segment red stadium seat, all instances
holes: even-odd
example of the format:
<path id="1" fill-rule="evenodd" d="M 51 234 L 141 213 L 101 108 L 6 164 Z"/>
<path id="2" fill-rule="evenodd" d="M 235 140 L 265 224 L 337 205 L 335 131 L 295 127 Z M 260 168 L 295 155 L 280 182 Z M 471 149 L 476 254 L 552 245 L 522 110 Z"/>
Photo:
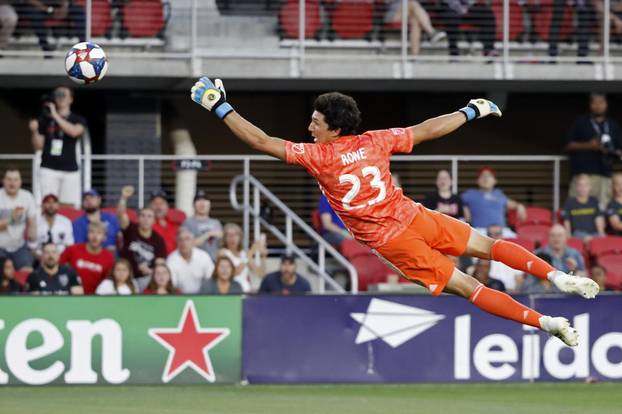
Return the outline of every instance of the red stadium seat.
<path id="1" fill-rule="evenodd" d="M 288 0 L 282 7 L 279 13 L 279 18 L 281 33 L 281 37 L 292 38 L 299 38 L 299 0 Z M 305 38 L 311 38 L 316 36 L 321 28 L 320 7 L 319 1 L 315 0 L 307 0 L 305 4 Z"/>
<path id="2" fill-rule="evenodd" d="M 131 222 L 136 223 L 138 220 L 137 214 L 135 210 L 130 208 L 127 208 L 126 210 L 129 218 Z M 105 212 L 112 214 L 116 216 L 116 207 L 105 207 L 101 209 L 104 213 Z"/>
<path id="3" fill-rule="evenodd" d="M 21 285 L 24 286 L 30 273 L 30 272 L 16 270 L 14 276 L 15 281 Z"/>
<path id="4" fill-rule="evenodd" d="M 382 283 L 386 282 L 388 275 L 395 273 L 390 269 L 367 247 L 353 240 L 344 240 L 342 244 L 342 253 L 352 264 L 356 268 L 358 275 L 359 291 L 366 291 L 370 284 Z"/>
<path id="5" fill-rule="evenodd" d="M 519 245 L 532 252 L 535 250 L 535 243 L 533 240 L 524 238 L 507 238 L 503 240 L 505 240 Z"/>
<path id="6" fill-rule="evenodd" d="M 333 30 L 340 38 L 347 39 L 358 39 L 363 37 L 372 31 L 373 27 L 373 3 L 365 0 L 350 0 L 336 3 L 334 6 L 335 7 L 331 15 L 331 25 Z"/>
<path id="7" fill-rule="evenodd" d="M 122 10 L 122 19 L 124 28 L 131 37 L 157 37 L 165 28 L 166 24 L 163 7 L 161 0 L 128 0 Z"/>
<path id="8" fill-rule="evenodd" d="M 598 258 L 598 264 L 602 266 L 606 269 L 607 273 L 606 287 L 616 290 L 622 290 L 622 256 L 618 254 L 608 254 Z"/>
<path id="9" fill-rule="evenodd" d="M 113 23 L 112 19 L 111 6 L 109 0 L 91 0 L 92 9 L 91 30 L 91 35 L 99 37 L 105 35 L 111 28 Z M 75 3 L 83 7 L 86 7 L 86 0 L 76 0 Z"/>
<path id="10" fill-rule="evenodd" d="M 182 210 L 175 208 L 170 208 L 167 215 L 167 218 L 173 222 L 178 225 L 181 225 L 186 219 L 186 214 Z"/>
<path id="11" fill-rule="evenodd" d="M 321 216 L 319 210 L 320 209 L 314 209 L 311 213 L 311 220 L 312 226 L 316 232 L 321 233 L 322 231 L 322 227 Z"/>
<path id="12" fill-rule="evenodd" d="M 517 1 L 511 2 L 509 4 L 509 40 L 516 40 L 524 31 L 523 16 L 523 12 L 522 8 Z M 503 0 L 493 0 L 491 4 L 491 8 L 495 16 L 496 24 L 496 40 L 500 42 L 503 38 Z"/>
<path id="13" fill-rule="evenodd" d="M 66 217 L 72 221 L 73 221 L 85 214 L 85 212 L 81 210 L 76 209 L 72 207 L 60 207 L 58 211 L 58 214 L 60 214 Z"/>
<path id="14" fill-rule="evenodd" d="M 516 228 L 516 226 L 520 226 L 532 224 L 549 225 L 549 227 L 552 223 L 552 214 L 551 210 L 545 208 L 537 207 L 526 207 L 527 218 L 523 221 L 518 222 L 516 210 L 508 210 L 507 217 L 508 226 L 512 228 Z"/>
<path id="15" fill-rule="evenodd" d="M 549 39 L 550 29 L 553 11 L 553 0 L 538 0 L 538 10 L 532 13 L 531 15 L 535 31 L 540 39 L 547 42 Z M 573 31 L 573 26 L 574 14 L 573 6 L 565 5 L 560 32 L 560 40 L 567 40 Z"/>
<path id="16" fill-rule="evenodd" d="M 534 242 L 537 247 L 541 246 L 548 238 L 548 235 L 550 227 L 547 225 L 531 224 L 526 225 L 522 225 L 518 226 L 517 231 L 518 238 L 528 239 Z"/>
<path id="17" fill-rule="evenodd" d="M 588 248 L 590 255 L 596 258 L 600 258 L 601 256 L 615 254 L 622 254 L 622 237 L 618 236 L 605 236 L 603 237 L 596 237 L 590 240 L 588 244 Z"/>

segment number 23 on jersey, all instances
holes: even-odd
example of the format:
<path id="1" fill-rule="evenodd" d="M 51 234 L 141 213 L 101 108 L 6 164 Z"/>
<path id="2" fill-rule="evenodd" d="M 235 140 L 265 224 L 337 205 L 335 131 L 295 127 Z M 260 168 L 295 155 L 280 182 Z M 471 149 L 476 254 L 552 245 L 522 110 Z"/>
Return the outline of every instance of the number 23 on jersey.
<path id="1" fill-rule="evenodd" d="M 361 169 L 363 177 L 367 180 L 362 184 L 358 176 L 353 174 L 344 174 L 339 177 L 339 184 L 352 184 L 351 188 L 342 199 L 342 205 L 345 210 L 353 210 L 374 205 L 384 200 L 386 196 L 386 185 L 382 180 L 380 170 L 374 166 L 368 166 Z M 366 201 L 364 200 L 356 205 L 351 204 L 361 190 L 361 185 L 368 185 L 378 190 L 376 197 Z"/>

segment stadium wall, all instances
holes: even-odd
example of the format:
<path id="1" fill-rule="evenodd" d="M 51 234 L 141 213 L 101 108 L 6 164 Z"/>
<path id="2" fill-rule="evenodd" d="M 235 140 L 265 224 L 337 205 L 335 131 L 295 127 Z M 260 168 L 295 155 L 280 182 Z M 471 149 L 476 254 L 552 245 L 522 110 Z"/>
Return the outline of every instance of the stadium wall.
<path id="1" fill-rule="evenodd" d="M 447 296 L 436 298 L 421 296 L 359 296 L 287 297 L 265 296 L 237 297 L 189 296 L 128 298 L 124 297 L 7 297 L 0 302 L 0 385 L 95 384 L 129 384 L 294 383 L 477 382 L 510 381 L 581 381 L 591 377 L 614 381 L 622 380 L 622 319 L 611 317 L 622 310 L 620 296 L 602 296 L 592 302 L 578 298 L 522 296 L 516 298 L 547 314 L 564 315 L 573 321 L 581 336 L 580 347 L 570 349 L 559 340 L 525 327 L 484 314 L 461 299 Z"/>

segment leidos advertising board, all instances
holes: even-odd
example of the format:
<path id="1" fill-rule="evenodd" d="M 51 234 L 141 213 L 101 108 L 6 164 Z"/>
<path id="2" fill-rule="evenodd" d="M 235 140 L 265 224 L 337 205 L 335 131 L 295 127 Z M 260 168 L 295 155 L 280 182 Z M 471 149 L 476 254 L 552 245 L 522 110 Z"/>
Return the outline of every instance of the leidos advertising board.
<path id="1" fill-rule="evenodd" d="M 240 380 L 241 320 L 241 297 L 226 297 L 22 297 L 12 297 L 0 299 L 0 384 L 64 384 L 191 383 L 235 382 Z"/>

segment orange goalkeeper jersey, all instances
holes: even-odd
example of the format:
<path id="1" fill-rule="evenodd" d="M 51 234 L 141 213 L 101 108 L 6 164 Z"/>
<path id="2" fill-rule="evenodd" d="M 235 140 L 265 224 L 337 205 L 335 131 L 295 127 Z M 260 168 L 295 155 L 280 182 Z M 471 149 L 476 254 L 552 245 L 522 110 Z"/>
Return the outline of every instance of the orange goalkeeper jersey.
<path id="1" fill-rule="evenodd" d="M 421 207 L 418 203 L 404 196 L 401 189 L 394 186 L 389 168 L 391 153 L 410 153 L 414 144 L 411 129 L 393 128 L 388 130 L 371 131 L 355 136 L 343 136 L 330 143 L 324 144 L 313 144 L 286 142 L 287 163 L 301 165 L 317 180 L 322 191 L 335 211 L 355 238 L 373 248 L 378 248 L 402 233 L 412 221 Z"/>

